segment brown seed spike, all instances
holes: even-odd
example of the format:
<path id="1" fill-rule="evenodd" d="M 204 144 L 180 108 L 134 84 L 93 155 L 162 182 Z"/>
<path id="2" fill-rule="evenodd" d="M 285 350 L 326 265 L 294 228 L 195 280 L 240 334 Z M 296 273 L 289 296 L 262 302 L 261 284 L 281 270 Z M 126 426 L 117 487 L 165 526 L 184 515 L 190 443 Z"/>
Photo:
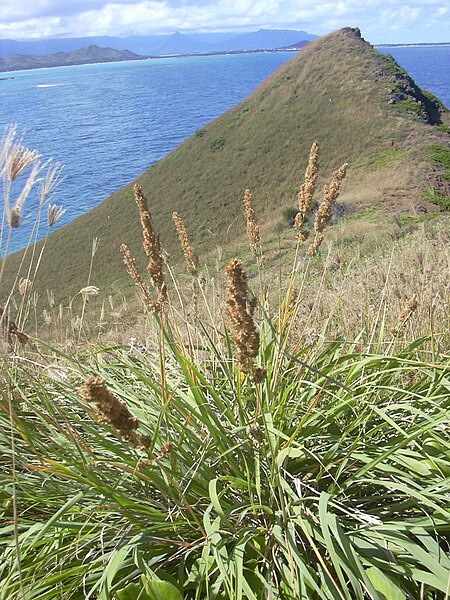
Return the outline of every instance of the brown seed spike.
<path id="1" fill-rule="evenodd" d="M 305 173 L 305 177 L 304 182 L 300 188 L 298 195 L 298 199 L 299 211 L 305 215 L 311 208 L 311 206 L 318 174 L 318 166 L 317 168 L 319 146 L 317 141 L 314 141 L 311 147 L 308 163 Z"/>
<path id="2" fill-rule="evenodd" d="M 135 447 L 149 447 L 149 441 L 147 437 L 137 433 L 139 422 L 130 412 L 126 404 L 109 391 L 104 381 L 99 377 L 88 377 L 79 389 L 79 393 L 83 399 L 94 404 L 97 410 L 99 420 L 106 423 L 116 429 L 122 438 L 128 441 Z"/>
<path id="3" fill-rule="evenodd" d="M 307 256 L 314 256 L 317 252 L 323 240 L 323 231 L 329 223 L 331 219 L 334 205 L 339 195 L 341 182 L 345 178 L 348 166 L 346 162 L 343 165 L 333 172 L 333 176 L 330 182 L 324 186 L 324 199 L 316 213 L 314 225 L 315 237 L 313 241 L 310 245 L 307 252 Z"/>
<path id="4" fill-rule="evenodd" d="M 156 235 L 154 229 L 150 213 L 147 205 L 147 201 L 143 193 L 142 187 L 138 183 L 134 183 L 133 190 L 135 199 L 139 212 L 143 236 L 143 243 L 144 251 L 149 259 L 152 255 L 154 248 Z"/>
<path id="5" fill-rule="evenodd" d="M 175 212 L 173 212 L 172 216 L 182 249 L 185 259 L 187 265 L 187 269 L 189 273 L 195 276 L 197 275 L 198 260 L 192 247 L 189 242 L 184 224 L 182 218 Z"/>
<path id="6" fill-rule="evenodd" d="M 124 263 L 126 267 L 127 271 L 131 278 L 134 282 L 139 294 L 144 302 L 150 306 L 152 306 L 153 302 L 151 298 L 149 289 L 143 280 L 141 275 L 136 265 L 136 263 L 128 248 L 124 243 L 119 248 L 123 258 Z"/>
<path id="7" fill-rule="evenodd" d="M 149 260 L 147 267 L 147 272 L 149 273 L 152 284 L 156 290 L 158 297 L 157 302 L 158 306 L 163 304 L 167 298 L 167 290 L 164 277 L 163 266 L 164 259 L 160 244 L 159 237 L 154 229 L 150 213 L 147 206 L 147 201 L 140 186 L 137 182 L 133 187 L 134 194 L 140 217 L 143 235 L 143 243 L 144 249 Z"/>
<path id="8" fill-rule="evenodd" d="M 20 343 L 24 344 L 28 343 L 29 339 L 27 335 L 18 328 L 15 322 L 8 317 L 4 309 L 0 307 L 0 337 L 2 337 L 2 334 L 5 333 L 9 341 L 11 341 L 10 336 L 12 335 L 16 336 Z"/>
<path id="9" fill-rule="evenodd" d="M 259 347 L 259 334 L 253 319 L 254 303 L 249 296 L 246 276 L 242 268 L 241 262 L 237 259 L 233 259 L 227 266 L 225 270 L 227 278 L 227 295 L 225 301 L 225 311 L 235 332 L 232 338 L 236 348 L 236 357 L 241 366 L 243 372 L 249 374 L 254 372 L 253 362 L 258 353 Z M 262 378 L 262 369 L 257 369 L 257 376 L 260 382 Z"/>
<path id="10" fill-rule="evenodd" d="M 254 256 L 257 254 L 257 245 L 260 240 L 259 231 L 259 227 L 257 222 L 255 213 L 254 209 L 252 205 L 252 197 L 249 189 L 246 189 L 244 196 L 244 215 L 246 219 L 247 238 L 248 238 L 250 250 Z"/>
<path id="11" fill-rule="evenodd" d="M 63 215 L 65 213 L 65 209 L 62 208 L 62 206 L 58 206 L 50 203 L 47 207 L 47 221 L 48 227 L 52 227 Z"/>
<path id="12" fill-rule="evenodd" d="M 314 141 L 311 147 L 307 167 L 305 173 L 304 182 L 300 187 L 298 194 L 298 212 L 294 221 L 294 227 L 298 233 L 300 241 L 305 241 L 309 236 L 301 231 L 305 220 L 305 216 L 311 209 L 314 192 L 318 174 L 318 156 L 319 146 L 317 141 Z"/>
<path id="13" fill-rule="evenodd" d="M 9 212 L 8 217 L 8 222 L 9 224 L 12 229 L 19 228 L 20 224 L 20 209 L 17 207 L 15 207 Z"/>
<path id="14" fill-rule="evenodd" d="M 398 318 L 395 328 L 393 328 L 392 333 L 395 336 L 399 334 L 401 330 L 405 327 L 407 323 L 410 319 L 413 313 L 417 307 L 417 297 L 415 293 L 406 303 Z"/>
<path id="15" fill-rule="evenodd" d="M 308 248 L 306 255 L 312 257 L 313 255 L 314 257 L 317 252 L 323 241 L 324 237 L 320 232 L 318 235 L 317 233 L 314 239 Z"/>

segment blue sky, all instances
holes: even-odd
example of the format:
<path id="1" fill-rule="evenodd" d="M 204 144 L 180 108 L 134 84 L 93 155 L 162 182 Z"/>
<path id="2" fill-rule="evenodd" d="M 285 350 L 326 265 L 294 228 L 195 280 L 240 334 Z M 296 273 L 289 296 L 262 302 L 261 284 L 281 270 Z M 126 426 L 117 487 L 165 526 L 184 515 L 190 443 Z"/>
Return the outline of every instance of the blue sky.
<path id="1" fill-rule="evenodd" d="M 0 38 L 25 39 L 48 37 L 72 37 L 102 35 L 119 36 L 198 31 L 224 31 L 237 30 L 248 31 L 260 28 L 276 28 L 299 29 L 320 35 L 345 26 L 359 27 L 364 37 L 372 43 L 402 43 L 450 41 L 450 0 L 320 0 L 113 0 L 0 0 Z"/>

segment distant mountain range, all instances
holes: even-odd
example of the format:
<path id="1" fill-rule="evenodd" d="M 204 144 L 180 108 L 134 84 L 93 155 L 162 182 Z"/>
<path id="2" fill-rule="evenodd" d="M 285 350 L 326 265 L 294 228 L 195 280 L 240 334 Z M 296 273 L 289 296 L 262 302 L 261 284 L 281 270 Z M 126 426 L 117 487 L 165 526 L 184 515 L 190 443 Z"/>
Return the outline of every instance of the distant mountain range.
<path id="1" fill-rule="evenodd" d="M 124 61 L 133 60 L 137 60 L 145 58 L 127 50 L 120 51 L 112 48 L 101 48 L 95 45 L 91 45 L 83 49 L 67 52 L 60 52 L 52 54 L 40 56 L 35 56 L 18 54 L 5 58 L 0 58 L 0 72 L 6 72 L 20 70 L 63 66 Z"/>
<path id="2" fill-rule="evenodd" d="M 138 36 L 131 36 L 124 38 L 107 36 L 74 38 L 49 39 L 25 41 L 17 41 L 9 39 L 0 39 L 0 57 L 10 57 L 14 55 L 44 56 L 64 52 L 72 52 L 93 46 L 106 47 L 113 50 L 126 51 L 145 56 L 162 56 L 166 55 L 208 53 L 231 51 L 277 49 L 298 44 L 304 41 L 310 41 L 318 37 L 303 31 L 262 29 L 254 32 L 236 34 L 231 32 L 227 34 L 221 33 L 185 34 L 178 32 L 168 35 Z"/>

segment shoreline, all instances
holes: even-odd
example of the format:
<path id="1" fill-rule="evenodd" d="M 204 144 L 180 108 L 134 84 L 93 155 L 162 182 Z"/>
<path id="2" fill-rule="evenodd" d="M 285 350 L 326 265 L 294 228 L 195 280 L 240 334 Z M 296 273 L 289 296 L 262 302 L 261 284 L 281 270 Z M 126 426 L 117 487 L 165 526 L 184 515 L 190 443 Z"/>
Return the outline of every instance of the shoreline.
<path id="1" fill-rule="evenodd" d="M 117 64 L 121 63 L 168 59 L 210 56 L 244 55 L 249 54 L 274 53 L 292 53 L 300 51 L 304 46 L 297 48 L 263 49 L 254 50 L 224 51 L 179 54 L 175 54 L 152 56 L 140 56 L 137 58 L 96 62 L 84 62 L 73 64 L 69 64 L 42 66 L 38 66 L 19 68 L 4 71 L 0 70 L 0 80 L 5 79 L 13 79 L 13 77 L 2 77 L 3 74 L 18 73 L 22 72 L 71 67 L 75 67 L 91 65 Z"/>
<path id="2" fill-rule="evenodd" d="M 390 44 L 372 44 L 376 48 L 380 48 L 387 47 L 385 48 L 412 47 L 450 47 L 450 42 L 430 43 L 402 43 L 394 44 L 396 43 Z"/>
<path id="3" fill-rule="evenodd" d="M 14 77 L 2 77 L 3 74 L 17 73 L 31 71 L 91 65 L 97 65 L 155 60 L 165 59 L 216 56 L 239 55 L 269 53 L 293 53 L 298 52 L 310 42 L 306 43 L 297 47 L 248 50 L 238 50 L 202 52 L 160 55 L 139 56 L 135 58 L 120 60 L 112 60 L 97 62 L 83 62 L 72 64 L 62 64 L 43 66 L 38 66 L 19 68 L 8 70 L 0 70 L 0 81 L 10 79 L 14 79 Z M 438 43 L 423 43 L 373 44 L 373 48 L 384 48 L 445 47 L 450 47 L 450 42 L 442 42 Z"/>

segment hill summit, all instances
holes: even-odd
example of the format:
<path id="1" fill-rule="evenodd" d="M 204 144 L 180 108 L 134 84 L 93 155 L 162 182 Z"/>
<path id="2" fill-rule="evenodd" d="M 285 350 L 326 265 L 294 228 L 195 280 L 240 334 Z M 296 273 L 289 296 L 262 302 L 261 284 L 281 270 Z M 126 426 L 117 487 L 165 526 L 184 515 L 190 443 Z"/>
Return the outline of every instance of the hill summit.
<path id="1" fill-rule="evenodd" d="M 245 100 L 194 134 L 166 157 L 150 167 L 139 179 L 150 205 L 156 227 L 161 234 L 163 246 L 175 261 L 180 255 L 171 217 L 174 210 L 183 217 L 192 242 L 202 257 L 219 244 L 235 244 L 242 235 L 242 225 L 236 216 L 240 215 L 244 190 L 250 187 L 262 228 L 272 232 L 281 219 L 282 208 L 295 207 L 298 187 L 302 179 L 312 141 L 318 139 L 320 146 L 320 173 L 327 179 L 332 170 L 346 161 L 350 166 L 342 201 L 354 209 L 363 206 L 386 211 L 427 210 L 434 208 L 421 197 L 422 189 L 432 181 L 440 194 L 443 177 L 429 156 L 430 147 L 448 142 L 448 110 L 429 93 L 422 91 L 391 57 L 380 54 L 362 38 L 359 29 L 345 28 L 311 42 L 263 83 Z M 118 249 L 122 242 L 138 253 L 141 246 L 139 223 L 130 185 L 113 194 L 97 207 L 49 236 L 40 271 L 45 287 L 59 290 L 58 297 L 69 297 L 85 285 L 93 237 L 99 238 L 99 248 L 95 257 L 92 281 L 105 290 L 128 281 Z M 13 271 L 21 257 L 19 253 L 8 259 L 8 272 Z"/>

